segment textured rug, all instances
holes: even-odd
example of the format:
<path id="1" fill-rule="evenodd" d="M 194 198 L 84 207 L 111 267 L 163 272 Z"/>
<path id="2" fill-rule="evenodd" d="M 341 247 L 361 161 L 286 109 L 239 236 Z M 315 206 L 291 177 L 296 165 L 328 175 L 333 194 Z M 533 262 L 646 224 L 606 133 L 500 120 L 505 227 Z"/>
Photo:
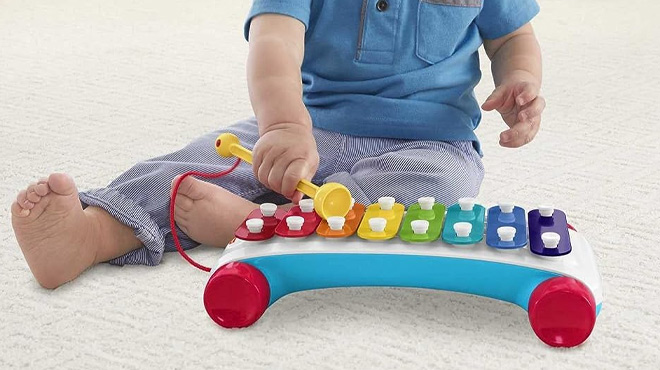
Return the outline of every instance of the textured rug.
<path id="1" fill-rule="evenodd" d="M 201 301 L 206 277 L 173 253 L 158 267 L 98 265 L 54 292 L 40 288 L 29 272 L 9 226 L 9 204 L 19 189 L 41 176 L 57 170 L 71 173 L 82 189 L 103 186 L 136 161 L 174 150 L 198 135 L 251 115 L 243 71 L 247 48 L 240 29 L 250 1 L 66 0 L 54 1 L 0 1 L 0 211 L 4 220 L 0 225 L 0 368 L 46 369 L 291 368 L 308 369 L 473 368 L 657 369 L 660 362 L 660 237 L 658 231 L 660 224 L 660 125 L 660 47 L 656 13 L 660 13 L 658 2 L 644 1 L 541 1 L 542 13 L 534 22 L 544 53 L 544 95 L 548 102 L 541 132 L 533 143 L 519 151 L 500 148 L 496 140 L 504 125 L 496 114 L 486 114 L 478 133 L 483 142 L 487 174 L 478 200 L 488 206 L 505 197 L 527 208 L 547 201 L 566 211 L 571 222 L 592 241 L 605 287 L 604 307 L 589 341 L 577 348 L 563 351 L 547 347 L 535 338 L 524 311 L 508 303 L 462 294 L 412 289 L 358 288 L 304 292 L 288 296 L 270 308 L 257 324 L 245 330 L 222 330 L 208 319 Z M 213 264 L 221 251 L 198 247 L 191 255 L 207 264 Z M 482 101 L 493 87 L 484 57 L 484 78 L 476 93 Z"/>

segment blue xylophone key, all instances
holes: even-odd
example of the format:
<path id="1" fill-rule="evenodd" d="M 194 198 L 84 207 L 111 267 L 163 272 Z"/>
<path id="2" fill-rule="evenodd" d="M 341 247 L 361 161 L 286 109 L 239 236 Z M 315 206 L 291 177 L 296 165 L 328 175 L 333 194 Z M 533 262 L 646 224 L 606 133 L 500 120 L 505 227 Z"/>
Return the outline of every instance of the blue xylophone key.
<path id="1" fill-rule="evenodd" d="M 497 206 L 491 207 L 488 212 L 486 238 L 486 242 L 489 246 L 500 249 L 514 249 L 524 247 L 527 243 L 527 227 L 525 213 L 524 209 L 509 203 L 501 203 Z"/>

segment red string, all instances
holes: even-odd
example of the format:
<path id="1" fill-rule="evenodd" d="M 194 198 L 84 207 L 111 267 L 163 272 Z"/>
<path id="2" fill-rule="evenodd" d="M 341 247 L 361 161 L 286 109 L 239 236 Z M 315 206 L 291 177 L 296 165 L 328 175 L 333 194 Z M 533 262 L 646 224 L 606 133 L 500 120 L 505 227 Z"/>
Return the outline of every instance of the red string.
<path id="1" fill-rule="evenodd" d="M 191 176 L 197 176 L 205 178 L 218 178 L 226 175 L 231 172 L 240 164 L 241 160 L 237 159 L 233 166 L 227 170 L 216 173 L 205 173 L 194 171 L 189 171 L 178 178 L 174 183 L 172 190 L 169 212 L 170 220 L 170 226 L 174 242 L 177 249 L 181 256 L 192 265 L 203 271 L 210 272 L 211 268 L 200 264 L 195 261 L 190 257 L 189 257 L 181 246 L 177 233 L 174 215 L 175 211 L 175 202 L 179 186 L 186 177 Z"/>

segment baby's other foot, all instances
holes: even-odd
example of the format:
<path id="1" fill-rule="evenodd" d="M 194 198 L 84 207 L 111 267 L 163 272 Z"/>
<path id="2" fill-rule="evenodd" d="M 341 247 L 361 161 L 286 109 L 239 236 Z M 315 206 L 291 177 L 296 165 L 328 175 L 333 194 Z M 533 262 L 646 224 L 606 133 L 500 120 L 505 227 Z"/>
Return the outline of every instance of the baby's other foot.
<path id="1" fill-rule="evenodd" d="M 175 205 L 175 220 L 180 229 L 184 231 L 190 238 L 199 243 L 217 247 L 225 247 L 233 237 L 234 232 L 248 214 L 258 206 L 254 203 L 232 193 L 219 186 L 190 177 L 186 177 L 182 182 L 178 189 Z"/>
<path id="2" fill-rule="evenodd" d="M 17 241 L 30 268 L 36 279 L 43 287 L 52 289 L 73 279 L 94 263 L 96 245 L 91 230 L 93 226 L 83 211 L 73 179 L 66 174 L 54 173 L 48 177 L 30 185 L 25 189 L 20 191 L 11 207 L 12 224 Z"/>

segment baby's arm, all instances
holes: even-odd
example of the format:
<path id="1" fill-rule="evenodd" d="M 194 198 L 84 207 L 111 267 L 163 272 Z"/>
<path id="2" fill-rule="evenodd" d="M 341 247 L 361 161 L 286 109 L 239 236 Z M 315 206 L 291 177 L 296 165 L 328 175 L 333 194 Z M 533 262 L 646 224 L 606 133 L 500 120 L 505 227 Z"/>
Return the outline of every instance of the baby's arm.
<path id="1" fill-rule="evenodd" d="M 311 179 L 318 167 L 319 159 L 317 148 L 312 132 L 311 118 L 302 100 L 302 90 L 301 69 L 304 53 L 304 39 L 305 25 L 292 17 L 274 14 L 265 14 L 255 17 L 251 22 L 249 36 L 249 51 L 247 67 L 248 84 L 252 106 L 258 122 L 260 138 L 254 148 L 254 169 L 256 177 L 267 187 L 292 199 L 296 202 L 303 196 L 294 190 L 300 178 Z"/>
<path id="2" fill-rule="evenodd" d="M 507 147 L 519 147 L 528 143 L 532 140 L 538 131 L 541 119 L 541 114 L 545 106 L 545 99 L 539 95 L 542 77 L 541 58 L 540 48 L 530 23 L 513 32 L 497 39 L 483 41 L 485 50 L 492 62 L 491 67 L 496 88 L 481 107 L 488 111 L 496 109 L 510 128 L 500 134 L 500 145 Z"/>

